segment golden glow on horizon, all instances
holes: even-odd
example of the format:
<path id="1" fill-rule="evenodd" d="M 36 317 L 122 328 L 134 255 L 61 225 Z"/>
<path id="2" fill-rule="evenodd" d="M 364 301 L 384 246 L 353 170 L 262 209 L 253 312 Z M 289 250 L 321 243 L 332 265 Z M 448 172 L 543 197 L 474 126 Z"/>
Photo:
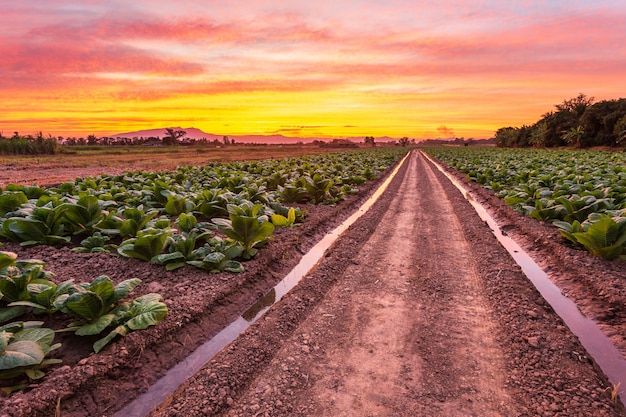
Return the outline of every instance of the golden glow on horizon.
<path id="1" fill-rule="evenodd" d="M 398 0 L 386 5 L 340 0 L 331 3 L 252 1 L 235 11 L 225 2 L 217 1 L 209 14 L 195 8 L 192 1 L 137 1 L 133 7 L 123 7 L 115 0 L 93 9 L 89 4 L 77 9 L 71 0 L 52 0 L 44 5 L 34 0 L 26 0 L 7 9 L 0 18 L 0 55 L 5 63 L 0 69 L 0 132 L 70 136 L 105 135 L 171 126 L 192 126 L 217 135 L 276 134 L 299 137 L 338 137 L 383 136 L 421 138 L 451 137 L 488 138 L 500 127 L 532 124 L 561 101 L 582 92 L 599 100 L 618 98 L 626 89 L 626 54 L 620 34 L 626 32 L 626 5 L 614 0 L 599 6 L 590 1 L 554 2 L 548 9 L 542 1 L 502 3 L 496 0 L 486 1 L 486 8 L 451 0 L 443 8 L 439 2 Z"/>

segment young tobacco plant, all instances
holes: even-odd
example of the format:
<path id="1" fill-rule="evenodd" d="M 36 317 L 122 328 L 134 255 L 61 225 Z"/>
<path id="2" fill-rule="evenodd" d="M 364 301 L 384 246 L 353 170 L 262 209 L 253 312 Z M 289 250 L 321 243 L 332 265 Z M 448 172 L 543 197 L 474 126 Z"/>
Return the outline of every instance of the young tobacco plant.
<path id="1" fill-rule="evenodd" d="M 622 217 L 613 217 L 607 214 L 593 213 L 589 217 L 585 222 L 581 223 L 575 221 L 571 224 L 561 221 L 552 222 L 558 227 L 561 234 L 567 239 L 576 245 L 585 247 L 590 252 L 594 255 L 606 259 L 626 259 L 624 252 L 626 245 L 626 218 Z"/>
<path id="2" fill-rule="evenodd" d="M 52 273 L 43 270 L 45 263 L 40 260 L 14 260 L 13 264 L 9 264 L 4 268 L 0 269 L 0 298 L 3 302 L 10 303 L 18 301 L 27 301 L 31 299 L 28 290 L 28 284 L 49 284 Z M 8 263 L 12 257 L 5 252 L 3 257 L 4 263 Z"/>
<path id="3" fill-rule="evenodd" d="M 122 242 L 118 248 L 118 253 L 123 256 L 134 258 L 149 262 L 162 253 L 167 246 L 169 237 L 173 235 L 173 230 L 169 229 L 160 229 L 148 228 L 140 231 L 137 237 L 128 239 Z"/>
<path id="4" fill-rule="evenodd" d="M 327 197 L 330 189 L 334 183 L 332 179 L 326 178 L 317 172 L 311 176 L 304 177 L 306 182 L 305 185 L 306 190 L 314 204 L 319 204 L 323 202 Z"/>
<path id="5" fill-rule="evenodd" d="M 27 285 L 27 289 L 29 296 L 29 300 L 16 301 L 9 304 L 8 307 L 27 307 L 32 308 L 33 314 L 51 314 L 57 311 L 57 307 L 55 306 L 55 302 L 60 296 L 68 293 L 74 284 L 72 279 L 63 282 L 58 285 L 51 281 L 43 280 L 37 280 L 37 282 L 32 282 Z"/>
<path id="6" fill-rule="evenodd" d="M 135 278 L 126 280 L 115 286 L 108 276 L 97 277 L 93 282 L 76 285 L 69 289 L 68 293 L 60 296 L 53 302 L 56 308 L 64 313 L 76 316 L 79 320 L 70 324 L 65 331 L 73 331 L 78 335 L 97 335 L 112 324 L 115 318 L 114 308 L 116 303 L 131 292 L 142 281 Z"/>
<path id="7" fill-rule="evenodd" d="M 162 264 L 166 266 L 166 270 L 171 271 L 185 266 L 187 262 L 202 258 L 202 252 L 196 248 L 197 243 L 200 239 L 194 230 L 188 233 L 176 234 L 168 238 L 169 253 L 160 254 L 153 257 L 152 262 Z"/>
<path id="8" fill-rule="evenodd" d="M 290 227 L 294 225 L 296 220 L 296 213 L 294 208 L 290 208 L 286 216 L 277 213 L 270 216 L 272 222 L 275 226 L 284 227 Z"/>
<path id="9" fill-rule="evenodd" d="M 93 347 L 96 354 L 117 336 L 124 336 L 132 331 L 145 329 L 162 321 L 168 313 L 167 307 L 163 302 L 162 295 L 151 293 L 137 298 L 129 302 L 117 304 L 120 300 L 131 292 L 141 281 L 137 279 L 126 280 L 114 286 L 112 281 L 106 276 L 97 277 L 92 283 L 85 283 L 72 287 L 69 294 L 59 297 L 55 304 L 60 311 L 76 316 L 80 319 L 70 324 L 64 331 L 73 331 L 76 335 L 83 336 L 98 335 L 110 327 L 114 327 L 107 335 L 94 343 Z"/>
<path id="10" fill-rule="evenodd" d="M 116 327 L 104 337 L 95 342 L 93 346 L 94 352 L 98 353 L 102 349 L 115 338 L 119 336 L 123 337 L 133 331 L 142 330 L 159 323 L 164 319 L 169 311 L 160 294 L 150 293 L 139 297 L 130 302 L 123 303 L 116 308 L 113 313 L 115 317 L 112 323 Z"/>
<path id="11" fill-rule="evenodd" d="M 48 204 L 44 206 L 33 206 L 21 210 L 21 215 L 7 218 L 2 221 L 0 232 L 0 236 L 11 241 L 18 242 L 23 246 L 29 246 L 43 244 L 52 246 L 56 246 L 69 243 L 70 238 L 66 229 L 65 218 L 64 214 L 68 207 L 63 205 L 55 206 Z"/>
<path id="12" fill-rule="evenodd" d="M 61 344 L 53 344 L 55 334 L 53 330 L 40 327 L 43 322 L 15 322 L 0 327 L 0 379 L 13 379 L 25 375 L 31 380 L 39 379 L 45 375 L 43 368 L 55 364 L 61 363 L 61 359 L 54 359 L 46 358 L 51 351 L 59 348 Z M 27 387 L 28 383 L 2 388 L 4 392 L 9 393 Z"/>
<path id="13" fill-rule="evenodd" d="M 93 235 L 86 238 L 81 241 L 81 246 L 72 249 L 73 252 L 80 253 L 106 253 L 110 252 L 110 247 L 107 243 L 110 239 L 110 237 L 102 234 L 101 232 L 95 232 Z"/>
<path id="14" fill-rule="evenodd" d="M 274 231 L 274 226 L 265 215 L 259 216 L 259 211 L 264 207 L 260 204 L 254 205 L 244 205 L 242 206 L 228 205 L 230 220 L 218 218 L 211 221 L 218 226 L 218 229 L 228 237 L 242 246 L 243 250 L 241 255 L 243 259 L 251 259 L 259 251 L 256 249 L 266 243 L 268 238 Z"/>
<path id="15" fill-rule="evenodd" d="M 306 189 L 297 185 L 291 184 L 283 186 L 278 186 L 278 194 L 281 202 L 286 203 L 304 203 L 309 199 L 309 195 Z"/>
<path id="16" fill-rule="evenodd" d="M 234 243 L 229 243 L 220 238 L 216 237 L 209 240 L 209 242 L 202 247 L 198 248 L 195 253 L 200 259 L 187 261 L 187 264 L 215 273 L 226 271 L 235 273 L 239 273 L 244 271 L 242 264 L 234 259 L 242 255 L 243 251 L 243 247 Z"/>

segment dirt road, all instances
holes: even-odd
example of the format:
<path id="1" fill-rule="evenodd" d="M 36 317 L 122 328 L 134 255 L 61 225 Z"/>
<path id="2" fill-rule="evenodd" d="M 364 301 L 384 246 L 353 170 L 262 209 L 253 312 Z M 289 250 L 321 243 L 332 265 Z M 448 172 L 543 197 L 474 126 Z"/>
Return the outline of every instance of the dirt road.
<path id="1" fill-rule="evenodd" d="M 184 384 L 169 402 L 151 416 L 447 416 L 607 416 L 624 415 L 622 407 L 610 399 L 610 387 L 584 354 L 582 347 L 538 294 L 462 197 L 419 153 L 413 153 L 388 191 L 374 208 L 346 233 L 319 268 L 233 344 Z"/>

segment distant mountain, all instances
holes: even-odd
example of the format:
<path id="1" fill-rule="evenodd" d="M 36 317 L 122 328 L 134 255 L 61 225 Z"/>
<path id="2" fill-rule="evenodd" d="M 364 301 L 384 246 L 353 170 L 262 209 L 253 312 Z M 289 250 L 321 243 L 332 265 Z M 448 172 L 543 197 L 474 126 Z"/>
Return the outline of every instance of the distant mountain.
<path id="1" fill-rule="evenodd" d="M 259 143 L 284 144 L 302 142 L 310 142 L 318 138 L 303 138 L 287 137 L 280 135 L 244 135 L 238 136 L 234 135 L 219 135 L 205 132 L 197 128 L 191 127 L 187 128 L 175 127 L 170 127 L 175 130 L 182 130 L 187 133 L 182 139 L 197 139 L 195 140 L 205 139 L 212 141 L 216 139 L 221 141 L 224 136 L 234 140 L 239 143 Z M 150 129 L 116 134 L 109 137 L 122 138 L 145 137 L 143 138 L 154 137 L 163 138 L 166 134 L 166 128 L 159 129 Z"/>
<path id="2" fill-rule="evenodd" d="M 162 128 L 158 129 L 149 129 L 130 132 L 116 134 L 110 136 L 115 138 L 119 138 L 126 137 L 124 138 L 142 137 L 146 138 L 150 137 L 154 137 L 163 138 L 166 134 L 166 128 Z M 192 127 L 187 128 L 175 127 L 171 127 L 171 129 L 178 130 L 184 130 L 186 133 L 185 137 L 192 139 L 200 139 L 205 138 L 209 140 L 218 139 L 222 140 L 223 136 L 207 133 L 199 129 Z"/>
<path id="3" fill-rule="evenodd" d="M 191 127 L 187 128 L 175 127 L 170 127 L 175 130 L 183 130 L 187 133 L 182 139 L 194 139 L 198 140 L 206 138 L 209 142 L 216 139 L 221 141 L 224 136 L 228 136 L 229 139 L 233 139 L 238 143 L 257 143 L 280 144 L 291 144 L 300 142 L 307 143 L 317 140 L 329 141 L 333 138 L 319 138 L 311 137 L 307 138 L 291 137 L 280 135 L 220 135 L 211 133 L 207 133 L 197 128 Z M 166 128 L 150 129 L 116 134 L 109 136 L 115 138 L 154 137 L 163 138 L 166 134 Z M 376 138 L 376 142 L 392 141 L 396 139 L 385 136 L 385 137 Z M 352 137 L 345 138 L 357 143 L 363 141 L 365 137 Z"/>

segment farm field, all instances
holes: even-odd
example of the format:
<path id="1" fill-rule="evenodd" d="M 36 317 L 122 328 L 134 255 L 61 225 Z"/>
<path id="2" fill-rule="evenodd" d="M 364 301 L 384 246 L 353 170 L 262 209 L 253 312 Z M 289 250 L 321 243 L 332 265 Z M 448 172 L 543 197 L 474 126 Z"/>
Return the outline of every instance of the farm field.
<path id="1" fill-rule="evenodd" d="M 533 150 L 529 149 L 465 148 L 437 148 L 429 151 L 456 170 L 466 174 L 468 179 L 491 190 L 513 208 L 539 221 L 552 223 L 558 227 L 563 236 L 575 246 L 586 249 L 595 255 L 607 259 L 626 258 L 626 152 L 617 152 Z"/>
<path id="2" fill-rule="evenodd" d="M 56 184 L 76 178 L 104 174 L 117 175 L 129 170 L 146 170 L 150 171 L 174 169 L 179 166 L 188 165 L 200 165 L 209 162 L 225 162 L 245 160 L 259 160 L 326 153 L 343 150 L 339 148 L 324 148 L 313 145 L 241 145 L 222 147 L 147 147 L 139 146 L 107 147 L 87 146 L 69 147 L 55 155 L 19 156 L 0 156 L 0 188 L 10 183 L 29 185 L 35 184 L 42 185 Z"/>
<path id="3" fill-rule="evenodd" d="M 520 273 L 456 190 L 415 153 L 378 204 L 341 240 L 317 270 L 232 346 L 201 370 L 157 415 L 341 415 L 361 415 L 374 409 L 384 415 L 414 415 L 418 403 L 423 415 L 622 415 L 624 409 L 611 400 L 611 389 L 582 353 L 582 348 Z M 155 381 L 161 373 L 258 299 L 293 266 L 303 252 L 360 204 L 382 178 L 377 176 L 334 206 L 306 206 L 307 218 L 301 227 L 280 229 L 241 274 L 209 274 L 187 267 L 169 272 L 161 265 L 100 254 L 78 254 L 45 246 L 22 248 L 10 242 L 1 249 L 17 252 L 21 257 L 46 259 L 46 267 L 60 277 L 92 275 L 93 271 L 109 275 L 116 283 L 130 276 L 143 279 L 139 292 L 160 292 L 171 310 L 164 322 L 143 332 L 134 332 L 95 355 L 89 355 L 90 345 L 71 347 L 74 357 L 44 379 L 41 386 L 2 400 L 5 415 L 51 415 L 58 400 L 64 416 L 111 415 L 120 408 L 120 389 L 132 397 Z M 559 277 L 567 291 L 601 322 L 618 346 L 623 333 L 624 279 L 623 261 L 606 261 L 567 246 L 555 229 L 514 212 L 487 190 L 477 186 L 472 189 L 495 212 L 510 234 L 516 234 Z"/>

